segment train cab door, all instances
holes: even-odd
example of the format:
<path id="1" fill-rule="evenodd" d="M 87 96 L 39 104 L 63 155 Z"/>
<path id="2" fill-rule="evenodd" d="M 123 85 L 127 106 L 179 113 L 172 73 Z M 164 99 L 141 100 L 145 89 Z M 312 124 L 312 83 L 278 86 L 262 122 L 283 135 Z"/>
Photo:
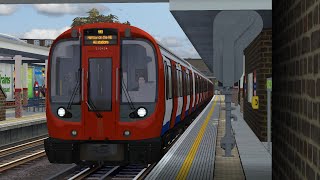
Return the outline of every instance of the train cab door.
<path id="1" fill-rule="evenodd" d="M 96 45 L 89 43 L 87 45 L 85 40 L 82 49 L 83 85 L 84 98 L 83 105 L 83 111 L 84 115 L 82 120 L 84 129 L 84 133 L 87 138 L 93 140 L 104 140 L 111 139 L 115 136 L 116 130 L 116 123 L 119 118 L 119 103 L 117 103 L 119 95 L 119 81 L 120 51 L 118 36 L 117 32 L 111 31 L 114 41 L 110 41 L 110 44 L 106 45 Z M 92 34 L 99 29 L 89 29 Z M 86 41 L 86 30 L 84 30 L 84 37 Z"/>

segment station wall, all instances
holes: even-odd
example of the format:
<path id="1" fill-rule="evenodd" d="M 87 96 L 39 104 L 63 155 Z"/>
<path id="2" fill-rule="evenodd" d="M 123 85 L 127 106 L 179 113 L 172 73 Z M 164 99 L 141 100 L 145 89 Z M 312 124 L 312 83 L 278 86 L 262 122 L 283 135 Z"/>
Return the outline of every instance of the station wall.
<path id="1" fill-rule="evenodd" d="M 320 1 L 310 0 L 294 0 L 286 1 L 274 1 L 273 7 L 273 21 L 274 33 L 273 43 L 275 51 L 273 53 L 273 76 L 277 78 L 273 78 L 273 115 L 272 113 L 273 139 L 273 166 L 273 179 L 297 179 L 320 180 L 320 63 L 319 59 L 320 53 L 320 26 L 319 22 L 320 18 Z"/>
<path id="2" fill-rule="evenodd" d="M 260 140 L 264 142 L 267 141 L 267 100 L 266 79 L 272 76 L 272 29 L 263 29 L 263 30 L 248 47 L 244 50 L 245 58 L 245 72 L 246 84 L 242 92 L 243 102 L 244 119 Z M 251 102 L 254 95 L 259 96 L 259 110 L 253 110 Z"/>
<path id="3" fill-rule="evenodd" d="M 7 102 L 8 100 L 7 105 L 11 106 L 13 102 L 14 105 L 14 64 L 10 64 L 0 63 L 0 85 L 2 85 L 2 87 L 7 96 L 6 100 Z M 28 98 L 32 98 L 34 96 L 33 91 L 34 83 L 37 81 L 40 87 L 44 84 L 44 80 L 45 78 L 42 72 L 44 66 L 37 66 L 29 65 L 28 68 L 28 75 L 27 79 L 28 89 Z M 23 69 L 20 71 L 22 71 L 21 75 L 23 76 Z"/>

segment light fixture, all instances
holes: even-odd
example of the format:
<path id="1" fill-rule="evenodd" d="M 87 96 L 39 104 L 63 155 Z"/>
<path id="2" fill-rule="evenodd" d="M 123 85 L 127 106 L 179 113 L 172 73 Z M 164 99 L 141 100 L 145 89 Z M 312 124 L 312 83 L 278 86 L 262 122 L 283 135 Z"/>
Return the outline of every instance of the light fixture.
<path id="1" fill-rule="evenodd" d="M 140 107 L 139 109 L 138 107 L 137 113 L 140 118 L 145 117 L 147 113 L 147 111 L 144 107 Z"/>
<path id="2" fill-rule="evenodd" d="M 128 136 L 132 133 L 129 132 L 131 131 L 125 130 L 123 134 L 125 135 L 123 136 Z"/>
<path id="3" fill-rule="evenodd" d="M 61 117 L 65 116 L 66 112 L 66 110 L 62 107 L 58 108 L 58 109 L 57 113 L 59 117 Z"/>
<path id="4" fill-rule="evenodd" d="M 77 135 L 77 131 L 76 130 L 72 130 L 71 133 L 72 136 L 76 136 Z"/>

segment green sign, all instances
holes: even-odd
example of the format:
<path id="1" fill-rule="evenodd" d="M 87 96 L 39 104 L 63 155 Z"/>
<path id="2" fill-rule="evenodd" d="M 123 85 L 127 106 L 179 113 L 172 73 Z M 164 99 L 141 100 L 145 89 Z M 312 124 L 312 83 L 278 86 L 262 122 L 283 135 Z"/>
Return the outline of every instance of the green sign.
<path id="1" fill-rule="evenodd" d="M 10 85 L 11 83 L 11 78 L 6 76 L 7 75 L 1 76 L 1 73 L 0 75 L 0 84 L 3 85 Z M 8 87 L 3 87 L 3 89 L 5 93 L 9 93 L 11 90 L 10 91 L 10 86 L 6 86 Z"/>
<path id="2" fill-rule="evenodd" d="M 28 68 L 28 76 L 27 80 L 28 84 L 28 97 L 31 98 L 33 97 L 33 68 Z"/>
<path id="3" fill-rule="evenodd" d="M 272 78 L 267 78 L 267 82 L 266 87 L 267 85 L 267 90 L 273 91 L 272 90 Z"/>

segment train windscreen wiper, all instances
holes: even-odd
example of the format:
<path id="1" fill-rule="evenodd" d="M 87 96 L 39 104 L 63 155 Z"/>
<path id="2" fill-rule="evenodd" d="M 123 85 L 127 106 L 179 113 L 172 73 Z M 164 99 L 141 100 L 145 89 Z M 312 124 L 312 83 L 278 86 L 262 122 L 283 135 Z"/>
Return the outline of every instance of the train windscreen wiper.
<path id="1" fill-rule="evenodd" d="M 73 103 L 75 96 L 80 86 L 80 78 L 81 70 L 79 67 L 78 74 L 79 72 L 76 84 L 74 88 L 70 99 L 67 106 L 67 109 L 71 109 L 71 107 Z"/>
<path id="2" fill-rule="evenodd" d="M 122 79 L 122 86 L 121 86 L 123 91 L 126 93 L 124 93 L 127 100 L 129 104 L 130 109 L 135 110 L 135 108 L 130 96 L 126 86 L 125 85 L 124 81 Z"/>
<path id="3" fill-rule="evenodd" d="M 96 107 L 90 98 L 89 96 L 88 99 L 87 104 L 90 110 L 93 110 L 98 118 L 102 118 L 103 117 L 98 111 L 97 113 L 97 108 Z"/>

